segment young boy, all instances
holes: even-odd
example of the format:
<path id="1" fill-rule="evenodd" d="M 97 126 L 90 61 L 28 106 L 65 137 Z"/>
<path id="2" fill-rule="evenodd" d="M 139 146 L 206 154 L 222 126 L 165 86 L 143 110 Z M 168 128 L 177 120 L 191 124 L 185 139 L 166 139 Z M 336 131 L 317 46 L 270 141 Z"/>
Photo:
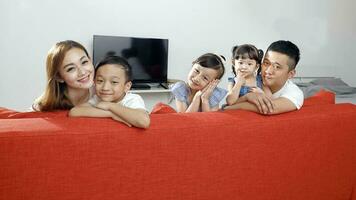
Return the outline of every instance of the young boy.
<path id="1" fill-rule="evenodd" d="M 272 97 L 269 97 L 263 93 L 257 93 L 251 92 L 242 97 L 237 104 L 225 107 L 225 109 L 242 109 L 268 115 L 282 113 L 300 109 L 303 104 L 304 98 L 303 92 L 292 82 L 289 79 L 294 77 L 296 72 L 295 68 L 300 58 L 300 53 L 298 47 L 290 41 L 285 41 L 281 40 L 272 43 L 268 48 L 261 66 L 261 70 L 263 82 L 267 87 L 269 87 L 272 93 Z"/>
<path id="2" fill-rule="evenodd" d="M 143 128 L 148 128 L 150 123 L 149 115 L 146 111 L 143 99 L 139 95 L 128 93 L 132 85 L 131 78 L 131 67 L 125 59 L 117 56 L 108 56 L 98 63 L 95 69 L 95 95 L 86 103 L 75 107 L 70 110 L 69 116 L 74 117 L 110 117 L 116 120 L 124 123 L 131 127 L 132 126 Z"/>

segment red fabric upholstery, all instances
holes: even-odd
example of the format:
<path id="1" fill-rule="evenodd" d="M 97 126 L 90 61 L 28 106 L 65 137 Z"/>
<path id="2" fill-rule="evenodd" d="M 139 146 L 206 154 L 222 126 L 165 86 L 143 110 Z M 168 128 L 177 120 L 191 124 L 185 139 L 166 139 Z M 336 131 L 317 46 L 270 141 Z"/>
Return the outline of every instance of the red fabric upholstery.
<path id="1" fill-rule="evenodd" d="M 176 113 L 175 109 L 168 105 L 161 102 L 160 102 L 156 104 L 153 108 L 151 112 L 151 114 L 163 114 L 172 113 Z"/>
<path id="2" fill-rule="evenodd" d="M 335 94 L 332 92 L 324 90 L 321 90 L 314 95 L 306 99 L 305 100 L 303 106 L 303 107 L 317 105 L 331 104 L 335 104 Z"/>
<path id="3" fill-rule="evenodd" d="M 278 199 L 355 199 L 356 167 L 356 106 L 351 104 L 325 104 L 316 106 L 307 106 L 298 111 L 274 116 L 265 116 L 245 111 L 233 111 L 179 114 L 151 115 L 151 127 L 146 130 L 127 127 L 110 119 L 86 118 L 66 118 L 66 112 L 51 113 L 47 118 L 41 113 L 26 114 L 30 116 L 0 120 L 0 199 L 12 200 L 69 199 L 126 199 Z"/>
<path id="4" fill-rule="evenodd" d="M 41 117 L 45 118 L 56 117 L 67 117 L 68 113 L 68 111 L 64 111 L 48 112 L 34 112 L 36 111 L 30 112 L 20 112 L 13 110 L 1 107 L 0 108 L 0 119 L 5 119 L 24 118 L 41 118 Z"/>
<path id="5" fill-rule="evenodd" d="M 1 107 L 0 108 L 0 119 L 3 118 L 7 118 L 12 115 L 18 113 L 17 111 Z"/>

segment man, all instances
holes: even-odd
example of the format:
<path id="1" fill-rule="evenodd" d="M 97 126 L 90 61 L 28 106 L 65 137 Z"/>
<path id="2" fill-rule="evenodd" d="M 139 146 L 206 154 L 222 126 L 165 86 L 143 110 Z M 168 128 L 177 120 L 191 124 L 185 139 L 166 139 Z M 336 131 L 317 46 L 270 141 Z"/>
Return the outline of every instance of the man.
<path id="1" fill-rule="evenodd" d="M 247 110 L 267 115 L 283 113 L 300 109 L 303 104 L 304 97 L 302 91 L 291 81 L 289 79 L 293 78 L 296 72 L 295 68 L 299 61 L 300 57 L 300 53 L 298 47 L 290 41 L 285 41 L 281 40 L 272 43 L 268 48 L 261 66 L 262 79 L 265 86 L 269 87 L 273 95 L 270 97 L 263 93 L 253 93 L 251 92 L 241 97 L 240 98 L 239 103 L 223 108 L 226 109 L 238 109 Z"/>

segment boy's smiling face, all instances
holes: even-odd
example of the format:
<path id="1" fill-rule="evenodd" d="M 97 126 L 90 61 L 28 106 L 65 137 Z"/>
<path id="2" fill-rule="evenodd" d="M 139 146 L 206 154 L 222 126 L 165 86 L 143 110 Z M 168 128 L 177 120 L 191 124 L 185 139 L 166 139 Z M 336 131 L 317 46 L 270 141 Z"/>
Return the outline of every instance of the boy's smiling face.
<path id="1" fill-rule="evenodd" d="M 109 102 L 118 102 L 122 100 L 127 92 L 130 90 L 132 84 L 131 81 L 127 81 L 126 78 L 125 72 L 122 66 L 114 64 L 105 64 L 98 69 L 96 73 L 95 80 L 95 86 L 96 94 L 102 101 Z"/>

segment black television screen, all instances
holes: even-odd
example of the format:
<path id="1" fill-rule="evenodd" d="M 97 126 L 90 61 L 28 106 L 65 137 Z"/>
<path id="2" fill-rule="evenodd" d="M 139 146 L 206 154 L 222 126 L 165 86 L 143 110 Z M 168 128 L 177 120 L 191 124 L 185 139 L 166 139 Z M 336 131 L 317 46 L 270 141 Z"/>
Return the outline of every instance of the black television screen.
<path id="1" fill-rule="evenodd" d="M 132 66 L 132 72 L 133 84 L 142 83 L 167 83 L 168 51 L 168 39 L 140 38 L 132 37 L 110 36 L 94 35 L 93 42 L 93 59 L 94 65 L 101 59 L 108 55 L 115 55 L 120 56 L 127 59 L 128 63 Z"/>

